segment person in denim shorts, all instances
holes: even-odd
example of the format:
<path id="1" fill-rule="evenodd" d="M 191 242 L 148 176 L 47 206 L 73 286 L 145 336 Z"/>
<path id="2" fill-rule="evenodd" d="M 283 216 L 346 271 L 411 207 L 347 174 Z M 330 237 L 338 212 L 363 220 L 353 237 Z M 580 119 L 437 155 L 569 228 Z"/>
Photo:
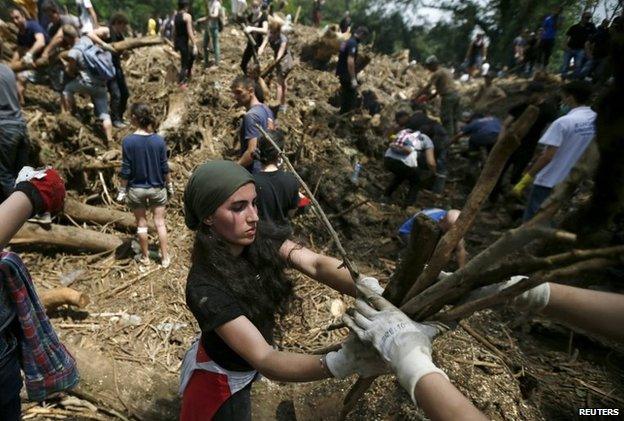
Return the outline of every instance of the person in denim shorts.
<path id="1" fill-rule="evenodd" d="M 149 266 L 147 210 L 153 211 L 154 222 L 159 238 L 161 254 L 161 264 L 166 269 L 170 264 L 170 256 L 168 251 L 167 234 L 165 219 L 165 206 L 169 197 L 173 194 L 173 185 L 170 179 L 167 154 L 167 149 L 164 138 L 154 132 L 156 123 L 150 109 L 146 104 L 136 103 L 131 106 L 131 123 L 137 130 L 123 139 L 122 150 L 121 188 L 117 197 L 118 201 L 127 203 L 128 207 L 133 211 L 137 222 L 137 233 L 141 249 L 140 263 Z"/>

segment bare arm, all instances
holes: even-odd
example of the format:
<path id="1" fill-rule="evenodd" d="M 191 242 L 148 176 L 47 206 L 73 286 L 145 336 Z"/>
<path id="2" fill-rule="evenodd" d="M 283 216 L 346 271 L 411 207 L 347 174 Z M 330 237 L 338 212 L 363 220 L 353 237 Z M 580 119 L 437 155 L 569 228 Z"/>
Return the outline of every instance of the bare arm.
<path id="1" fill-rule="evenodd" d="M 443 375 L 436 373 L 432 373 L 421 378 L 416 385 L 414 391 L 414 396 L 428 417 L 433 421 L 452 421 L 461 419 L 468 421 L 487 420 L 487 417 L 483 414 L 456 388 Z"/>
<path id="2" fill-rule="evenodd" d="M 276 61 L 278 61 L 285 55 L 287 47 L 287 42 L 283 42 L 280 46 L 280 48 L 275 58 Z"/>
<path id="3" fill-rule="evenodd" d="M 437 167 L 434 150 L 435 149 L 431 148 L 425 150 L 425 155 L 427 166 L 429 167 L 431 171 L 435 173 L 437 171 Z"/>
<path id="4" fill-rule="evenodd" d="M 461 270 L 466 264 L 467 260 L 467 252 L 465 248 L 465 243 L 463 239 L 459 242 L 459 243 L 455 250 L 456 258 L 458 266 Z"/>
<path id="5" fill-rule="evenodd" d="M 267 44 L 268 46 L 268 41 L 269 35 L 267 34 L 263 39 L 263 41 L 259 48 L 257 54 L 259 58 L 263 53 L 266 48 Z"/>
<path id="6" fill-rule="evenodd" d="M 187 30 L 189 35 L 189 37 L 194 47 L 196 47 L 196 35 L 193 27 L 191 15 L 189 13 L 185 13 L 184 18 L 185 21 L 187 26 Z"/>
<path id="7" fill-rule="evenodd" d="M 238 164 L 244 167 L 251 165 L 253 162 L 253 153 L 257 146 L 258 140 L 257 138 L 251 138 L 253 139 L 249 139 L 249 142 L 247 148 L 243 154 L 238 160 Z"/>
<path id="8" fill-rule="evenodd" d="M 0 250 L 2 250 L 30 216 L 33 211 L 33 207 L 27 196 L 22 192 L 18 191 L 11 194 L 5 201 L 0 204 L 0 220 L 2 220 L 2 224 L 0 224 Z"/>
<path id="9" fill-rule="evenodd" d="M 107 43 L 101 38 L 109 38 L 110 36 L 110 30 L 108 27 L 104 26 L 100 26 L 87 34 L 88 37 L 95 43 L 99 45 L 103 45 Z"/>
<path id="10" fill-rule="evenodd" d="M 542 311 L 543 315 L 566 325 L 605 337 L 619 342 L 624 343 L 624 305 L 624 295 L 620 294 L 584 289 L 560 284 L 550 283 L 550 296 L 548 304 Z"/>
<path id="11" fill-rule="evenodd" d="M 255 326 L 243 315 L 215 329 L 217 333 L 228 346 L 264 376 L 272 380 L 290 382 L 301 382 L 318 380 L 332 377 L 330 373 L 323 365 L 319 356 L 290 353 L 277 351 L 269 345 Z"/>
<path id="12" fill-rule="evenodd" d="M 553 146 L 546 146 L 535 163 L 531 165 L 528 171 L 528 174 L 534 177 L 538 172 L 542 170 L 545 166 L 549 164 L 553 158 L 558 148 Z"/>
<path id="13" fill-rule="evenodd" d="M 280 249 L 280 255 L 292 265 L 293 267 L 309 277 L 318 281 L 341 293 L 356 296 L 355 284 L 352 279 L 348 270 L 344 267 L 340 268 L 342 262 L 334 258 L 316 253 L 309 249 L 293 242 L 287 239 L 282 245 Z"/>
<path id="14" fill-rule="evenodd" d="M 36 33 L 35 36 L 35 41 L 33 45 L 28 51 L 29 54 L 35 55 L 41 51 L 45 48 L 45 38 L 43 34 L 41 33 Z"/>
<path id="15" fill-rule="evenodd" d="M 348 71 L 351 78 L 352 79 L 356 78 L 355 61 L 355 57 L 351 55 L 348 56 L 347 63 Z"/>
<path id="16" fill-rule="evenodd" d="M 62 28 L 59 28 L 53 37 L 48 44 L 44 49 L 42 53 L 42 57 L 49 57 L 50 52 L 51 52 L 58 46 L 62 43 L 63 39 L 63 32 Z"/>

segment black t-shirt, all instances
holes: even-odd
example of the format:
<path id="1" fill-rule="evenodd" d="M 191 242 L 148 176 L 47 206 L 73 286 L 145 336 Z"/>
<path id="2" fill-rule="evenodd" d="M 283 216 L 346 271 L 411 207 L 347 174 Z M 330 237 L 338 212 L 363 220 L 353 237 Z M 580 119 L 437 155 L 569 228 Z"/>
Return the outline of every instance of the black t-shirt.
<path id="1" fill-rule="evenodd" d="M 415 112 L 409 119 L 405 127 L 406 128 L 415 131 L 419 131 L 429 137 L 433 141 L 435 149 L 439 150 L 446 146 L 448 142 L 448 136 L 446 131 L 442 125 L 429 117 L 424 112 Z"/>
<path id="2" fill-rule="evenodd" d="M 578 23 L 570 27 L 567 32 L 566 35 L 570 37 L 568 44 L 568 48 L 577 50 L 579 49 L 583 49 L 585 44 L 589 39 L 595 32 L 596 28 L 594 24 L 590 22 L 586 24 Z"/>
<path id="3" fill-rule="evenodd" d="M 345 17 L 340 21 L 339 25 L 341 32 L 344 33 L 348 31 L 351 26 L 352 22 L 351 18 L 349 17 Z"/>
<path id="4" fill-rule="evenodd" d="M 610 34 L 609 29 L 601 26 L 597 28 L 597 29 L 594 35 L 592 36 L 591 41 L 593 44 L 594 48 L 593 50 L 594 58 L 603 58 L 609 56 L 610 38 Z"/>
<path id="5" fill-rule="evenodd" d="M 351 37 L 348 41 L 343 42 L 340 48 L 338 61 L 336 69 L 336 75 L 342 78 L 349 78 L 350 76 L 348 69 L 348 57 L 352 56 L 357 59 L 359 41 L 355 37 Z"/>
<path id="6" fill-rule="evenodd" d="M 258 28 L 262 28 L 264 22 L 268 21 L 268 15 L 266 12 L 262 12 L 254 18 L 253 11 L 247 15 L 247 21 L 250 25 Z M 264 34 L 254 32 L 250 34 L 256 43 L 256 47 L 260 46 L 263 40 Z"/>
<path id="7" fill-rule="evenodd" d="M 269 344 L 273 341 L 272 333 L 274 326 L 274 316 L 267 317 L 262 321 L 253 320 L 248 315 L 240 302 L 233 294 L 227 285 L 211 277 L 204 268 L 198 265 L 192 265 L 187 279 L 186 294 L 186 301 L 189 308 L 197 320 L 202 333 L 202 343 L 206 352 L 212 360 L 225 369 L 236 371 L 250 371 L 254 369 L 245 360 L 229 347 L 215 331 L 216 328 L 241 316 L 248 317 Z"/>
<path id="8" fill-rule="evenodd" d="M 539 113 L 535 122 L 522 140 L 520 148 L 534 150 L 543 132 L 549 124 L 553 122 L 558 116 L 558 111 L 556 105 L 549 101 L 543 103 L 538 105 Z M 529 105 L 529 103 L 521 103 L 511 108 L 508 112 L 508 114 L 516 119 L 520 117 Z"/>
<path id="9" fill-rule="evenodd" d="M 278 225 L 284 225 L 288 224 L 288 210 L 297 209 L 299 184 L 295 176 L 291 173 L 279 170 L 271 172 L 261 172 L 254 175 L 258 197 L 258 209 L 260 220 L 269 220 Z"/>
<path id="10" fill-rule="evenodd" d="M 121 33 L 114 32 L 111 28 L 109 38 L 104 40 L 108 43 L 113 43 L 123 41 L 125 40 L 125 36 Z M 112 56 L 112 60 L 114 65 L 116 69 L 121 69 L 121 54 L 119 53 L 113 53 Z"/>

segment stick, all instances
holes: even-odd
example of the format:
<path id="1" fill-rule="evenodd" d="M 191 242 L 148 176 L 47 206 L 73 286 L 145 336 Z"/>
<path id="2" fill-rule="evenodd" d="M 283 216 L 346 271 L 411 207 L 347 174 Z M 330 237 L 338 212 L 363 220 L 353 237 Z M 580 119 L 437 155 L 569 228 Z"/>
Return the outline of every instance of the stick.
<path id="1" fill-rule="evenodd" d="M 488 197 L 498 180 L 506 162 L 513 151 L 519 146 L 522 139 L 535 122 L 539 112 L 538 108 L 530 105 L 511 127 L 505 136 L 496 143 L 490 154 L 475 186 L 468 198 L 457 221 L 449 231 L 440 240 L 433 255 L 426 268 L 416 281 L 404 299 L 404 303 L 411 299 L 431 285 L 437 278 L 444 265 L 448 262 L 452 253 L 472 225 L 483 203 Z"/>
<path id="2" fill-rule="evenodd" d="M 294 24 L 297 24 L 300 16 L 301 10 L 301 5 L 299 5 L 296 12 L 295 17 L 293 21 Z"/>
<path id="3" fill-rule="evenodd" d="M 359 273 L 356 266 L 348 257 L 347 253 L 343 247 L 338 236 L 322 208 L 308 186 L 296 171 L 294 167 L 284 152 L 275 142 L 268 133 L 264 130 L 260 124 L 256 124 L 255 126 L 272 145 L 277 150 L 279 155 L 289 169 L 294 175 L 310 199 L 314 208 L 318 213 L 322 222 L 325 226 L 334 241 L 343 260 L 341 267 L 344 266 L 348 269 L 354 282 L 358 279 Z"/>
<path id="4" fill-rule="evenodd" d="M 257 53 L 256 48 L 257 44 L 251 35 L 245 31 L 245 27 L 246 26 L 239 22 L 239 26 L 241 26 L 246 37 L 248 41 L 252 46 L 252 52 L 254 61 L 258 66 L 260 69 L 260 62 Z"/>
<path id="5" fill-rule="evenodd" d="M 260 78 L 263 78 L 270 74 L 284 58 L 287 54 L 283 54 L 278 60 L 274 60 L 269 66 L 260 73 Z"/>

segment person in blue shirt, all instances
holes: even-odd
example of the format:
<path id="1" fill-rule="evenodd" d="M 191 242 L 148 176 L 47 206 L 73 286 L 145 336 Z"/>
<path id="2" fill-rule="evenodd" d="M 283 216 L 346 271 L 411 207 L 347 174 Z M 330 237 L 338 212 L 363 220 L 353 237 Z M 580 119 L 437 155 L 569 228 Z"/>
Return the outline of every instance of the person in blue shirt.
<path id="1" fill-rule="evenodd" d="M 25 85 L 27 81 L 34 83 L 40 80 L 41 76 L 31 69 L 36 68 L 35 61 L 42 53 L 49 39 L 48 35 L 37 21 L 33 20 L 28 20 L 24 11 L 18 8 L 13 8 L 10 13 L 11 20 L 18 29 L 16 42 L 17 46 L 12 58 L 12 67 L 20 64 L 20 62 L 31 68 L 17 73 L 18 91 L 21 103 L 24 104 L 24 93 Z"/>
<path id="2" fill-rule="evenodd" d="M 152 210 L 154 217 L 154 224 L 158 234 L 161 253 L 161 264 L 163 268 L 167 268 L 171 262 L 168 250 L 167 232 L 165 221 L 165 205 L 173 194 L 173 185 L 171 181 L 168 164 L 167 149 L 164 138 L 154 132 L 156 124 L 150 108 L 146 104 L 136 103 L 131 106 L 131 123 L 137 129 L 134 133 L 123 139 L 122 150 L 121 188 L 117 197 L 118 202 L 125 202 L 134 213 L 137 223 L 137 233 L 142 253 L 139 262 L 145 266 L 149 265 L 147 210 Z"/>
<path id="3" fill-rule="evenodd" d="M 414 220 L 419 215 L 424 215 L 437 223 L 442 232 L 447 232 L 455 224 L 461 213 L 460 211 L 455 209 L 445 210 L 437 208 L 425 208 L 418 212 L 403 223 L 398 230 L 398 237 L 406 244 L 408 243 Z M 455 249 L 455 256 L 459 269 L 465 266 L 467 259 L 467 254 L 463 238 Z"/>
<path id="4" fill-rule="evenodd" d="M 502 129 L 502 122 L 496 117 L 489 115 L 473 114 L 468 122 L 451 141 L 455 142 L 462 137 L 469 136 L 469 148 L 472 150 L 477 150 L 482 147 L 485 147 L 489 152 L 494 145 Z"/>
<path id="5" fill-rule="evenodd" d="M 350 39 L 342 43 L 340 47 L 338 61 L 336 69 L 336 74 L 339 78 L 341 89 L 341 104 L 340 113 L 344 114 L 355 108 L 356 104 L 358 83 L 356 69 L 356 63 L 359 44 L 369 35 L 369 30 L 365 27 L 361 25 L 353 34 Z"/>
<path id="6" fill-rule="evenodd" d="M 553 50 L 557 33 L 560 23 L 560 16 L 563 9 L 561 5 L 554 8 L 553 13 L 552 13 L 544 18 L 542 25 L 542 33 L 539 45 L 539 58 L 538 63 L 542 65 L 543 69 L 547 67 Z"/>

